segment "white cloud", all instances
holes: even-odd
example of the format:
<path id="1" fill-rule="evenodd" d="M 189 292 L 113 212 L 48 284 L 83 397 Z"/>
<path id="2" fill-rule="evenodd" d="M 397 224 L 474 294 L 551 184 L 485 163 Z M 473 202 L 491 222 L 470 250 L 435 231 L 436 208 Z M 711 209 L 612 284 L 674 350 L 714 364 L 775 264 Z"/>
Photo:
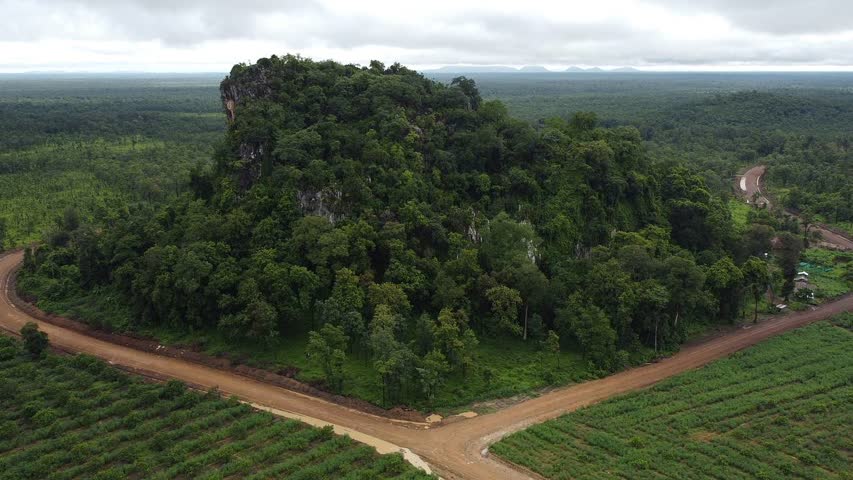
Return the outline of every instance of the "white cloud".
<path id="1" fill-rule="evenodd" d="M 32 0 L 28 2 L 0 0 L 0 9 L 9 21 L 0 32 L 0 70 L 11 71 L 42 69 L 107 70 L 225 71 L 234 63 L 286 52 L 363 64 L 374 58 L 416 66 L 454 64 L 630 65 L 655 68 L 785 67 L 810 68 L 853 66 L 853 3 L 846 0 L 702 0 L 687 2 L 676 0 L 517 1 L 499 0 L 434 0 L 429 2 L 317 0 L 131 0 Z"/>
<path id="2" fill-rule="evenodd" d="M 849 31 L 853 30 L 853 3 L 849 0 L 694 0 L 690 1 L 678 0 L 650 0 L 681 12 L 711 12 L 726 18 L 734 25 L 751 31 L 770 33 L 780 35 L 795 35 L 805 33 L 829 33 Z"/>

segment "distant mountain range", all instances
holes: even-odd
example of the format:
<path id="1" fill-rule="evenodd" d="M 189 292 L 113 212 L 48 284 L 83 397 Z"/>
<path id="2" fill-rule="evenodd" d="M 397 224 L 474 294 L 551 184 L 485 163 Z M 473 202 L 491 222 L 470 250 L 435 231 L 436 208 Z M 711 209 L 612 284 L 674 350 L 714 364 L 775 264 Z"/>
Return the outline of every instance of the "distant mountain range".
<path id="1" fill-rule="evenodd" d="M 497 65 L 449 65 L 434 69 L 423 70 L 424 73 L 558 73 L 562 72 L 575 73 L 623 73 L 640 72 L 642 71 L 632 67 L 623 67 L 605 70 L 599 67 L 584 68 L 576 66 L 571 66 L 562 71 L 550 70 L 543 66 L 533 65 L 529 65 L 518 68 L 509 66 Z"/>
<path id="2" fill-rule="evenodd" d="M 424 70 L 424 72 L 441 73 L 510 73 L 519 71 L 517 68 L 505 66 L 488 66 L 472 65 L 470 66 L 462 65 L 460 66 L 444 66 L 436 69 Z"/>
<path id="3" fill-rule="evenodd" d="M 548 72 L 551 71 L 542 66 L 523 66 L 517 71 L 524 72 Z"/>

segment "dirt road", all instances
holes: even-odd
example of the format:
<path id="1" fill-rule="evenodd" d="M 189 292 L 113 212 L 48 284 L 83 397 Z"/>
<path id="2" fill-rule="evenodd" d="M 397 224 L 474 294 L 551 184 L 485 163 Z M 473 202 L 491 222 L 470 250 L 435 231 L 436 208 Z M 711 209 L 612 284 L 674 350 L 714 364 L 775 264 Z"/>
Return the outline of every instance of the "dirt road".
<path id="1" fill-rule="evenodd" d="M 68 351 L 89 353 L 113 363 L 158 376 L 178 379 L 201 388 L 218 387 L 223 393 L 235 395 L 248 402 L 291 416 L 298 415 L 309 421 L 336 425 L 341 432 L 349 432 L 359 440 L 377 447 L 384 452 L 407 448 L 424 460 L 437 472 L 448 479 L 526 479 L 530 477 L 483 455 L 489 445 L 505 435 L 618 394 L 646 387 L 671 376 L 699 367 L 775 335 L 842 312 L 853 310 L 853 294 L 811 310 L 775 318 L 749 328 L 739 329 L 684 348 L 680 353 L 657 363 L 635 368 L 601 379 L 557 390 L 494 413 L 428 429 L 367 414 L 277 387 L 229 372 L 102 341 L 74 331 L 36 320 L 15 307 L 9 297 L 9 278 L 22 259 L 20 252 L 0 258 L 0 328 L 17 332 L 27 321 L 35 321 L 49 336 L 51 344 Z"/>
<path id="2" fill-rule="evenodd" d="M 770 203 L 768 199 L 762 195 L 760 181 L 766 169 L 766 167 L 762 165 L 753 167 L 744 173 L 740 180 L 739 185 L 741 192 L 750 204 L 754 203 L 754 198 L 755 194 L 758 194 L 757 203 L 764 204 L 769 207 Z"/>
<path id="3" fill-rule="evenodd" d="M 768 208 L 771 202 L 765 197 L 761 187 L 762 181 L 762 177 L 766 170 L 766 166 L 755 166 L 744 173 L 739 182 L 739 186 L 742 193 L 749 203 L 753 203 L 753 198 L 756 193 L 758 194 L 758 204 L 764 203 Z M 853 250 L 853 240 L 833 231 L 827 229 L 820 225 L 813 224 L 810 228 L 811 231 L 815 231 L 820 233 L 823 241 L 828 247 L 844 250 Z"/>

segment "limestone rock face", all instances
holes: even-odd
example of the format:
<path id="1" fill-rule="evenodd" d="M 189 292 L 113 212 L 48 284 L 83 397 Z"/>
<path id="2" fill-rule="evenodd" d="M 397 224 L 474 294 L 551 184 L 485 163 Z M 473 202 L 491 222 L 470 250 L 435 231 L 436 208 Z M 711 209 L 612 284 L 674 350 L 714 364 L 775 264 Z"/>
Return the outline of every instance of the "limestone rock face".
<path id="1" fill-rule="evenodd" d="M 242 190 L 247 190 L 260 179 L 264 155 L 268 149 L 264 142 L 247 142 L 239 145 L 239 153 L 242 165 L 239 176 L 239 185 Z"/>
<path id="2" fill-rule="evenodd" d="M 229 127 L 233 128 L 242 107 L 253 100 L 266 99 L 274 99 L 278 93 L 274 87 L 276 74 L 269 60 L 261 59 L 254 65 L 237 65 L 220 84 L 220 97 L 229 123 Z M 268 164 L 273 160 L 274 139 L 270 138 L 262 139 L 240 137 L 236 151 L 239 158 L 236 164 L 235 180 L 241 192 L 246 192 L 259 181 Z M 296 194 L 297 203 L 303 215 L 321 216 L 334 223 L 344 217 L 340 206 L 343 193 L 332 185 L 321 189 L 301 189 Z"/>
<path id="3" fill-rule="evenodd" d="M 233 123 L 236 119 L 237 111 L 241 102 L 246 99 L 261 98 L 271 95 L 272 90 L 269 84 L 269 75 L 266 69 L 260 65 L 253 65 L 238 71 L 234 69 L 231 74 L 222 81 L 220 85 L 220 95 L 229 123 Z"/>
<path id="4" fill-rule="evenodd" d="M 340 220 L 342 215 L 336 212 L 343 193 L 339 190 L 327 188 L 319 191 L 311 190 L 301 191 L 297 192 L 297 198 L 298 204 L 303 215 L 320 216 L 326 218 L 329 222 L 333 224 Z"/>
<path id="5" fill-rule="evenodd" d="M 247 100 L 267 97 L 272 95 L 272 89 L 269 83 L 270 74 L 263 65 L 258 64 L 249 66 L 236 66 L 231 72 L 220 84 L 220 96 L 230 127 L 235 123 L 241 106 L 245 104 Z M 239 169 L 236 173 L 236 181 L 241 191 L 246 191 L 259 180 L 266 158 L 271 152 L 271 147 L 267 141 L 244 141 L 239 144 L 237 150 L 239 157 Z"/>

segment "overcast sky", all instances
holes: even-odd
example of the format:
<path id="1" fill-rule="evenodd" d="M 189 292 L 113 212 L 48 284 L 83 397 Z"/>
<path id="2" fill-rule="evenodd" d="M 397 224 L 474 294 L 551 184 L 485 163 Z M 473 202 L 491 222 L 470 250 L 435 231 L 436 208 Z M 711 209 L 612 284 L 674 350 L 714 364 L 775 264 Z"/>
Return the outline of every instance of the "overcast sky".
<path id="1" fill-rule="evenodd" d="M 422 68 L 451 64 L 545 65 L 555 69 L 570 66 L 628 66 L 658 70 L 853 70 L 853 0 L 565 0 L 559 1 L 449 0 L 409 1 L 285 0 L 0 0 L 0 8 L 5 20 L 0 33 L 0 71 L 66 70 L 113 71 L 227 71 L 234 63 L 252 61 L 271 54 L 298 53 L 308 57 L 364 64 L 374 59 Z"/>

